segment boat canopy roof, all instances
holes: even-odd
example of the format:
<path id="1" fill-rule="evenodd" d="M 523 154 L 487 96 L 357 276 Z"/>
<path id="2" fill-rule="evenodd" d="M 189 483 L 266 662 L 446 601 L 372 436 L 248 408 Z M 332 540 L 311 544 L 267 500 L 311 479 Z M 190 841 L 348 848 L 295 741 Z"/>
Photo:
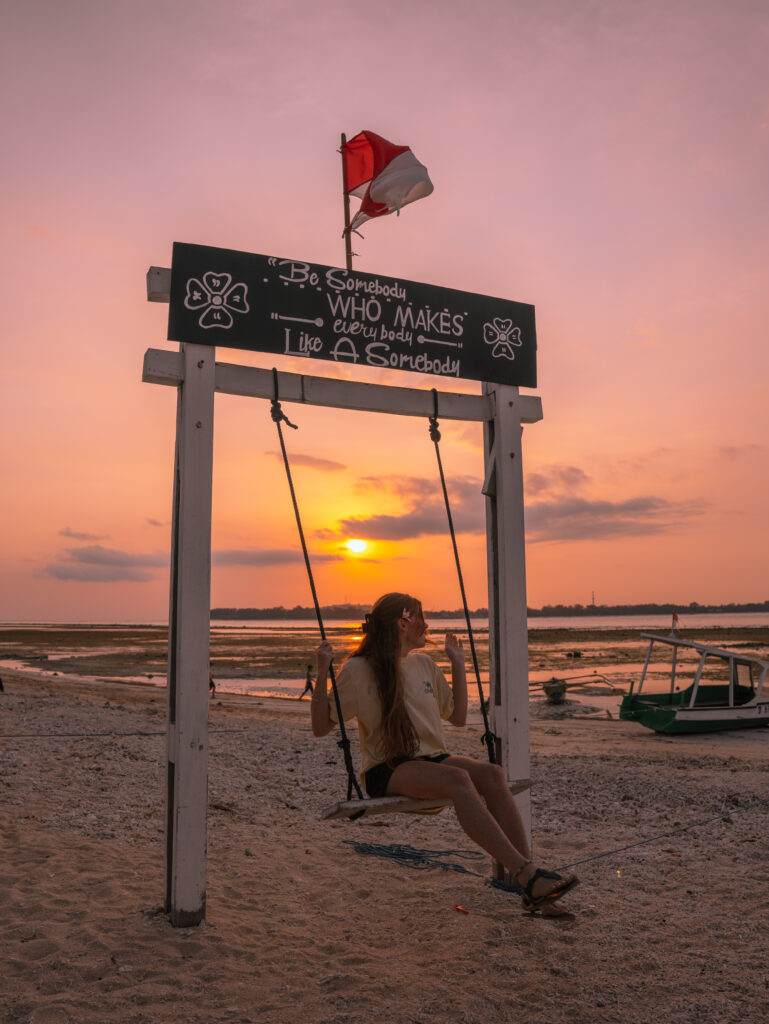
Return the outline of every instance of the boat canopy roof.
<path id="1" fill-rule="evenodd" d="M 760 658 L 753 654 L 747 654 L 700 643 L 695 641 L 682 639 L 674 634 L 662 635 L 643 632 L 641 637 L 653 643 L 663 643 L 675 647 L 691 649 L 703 654 L 713 655 L 726 659 L 744 662 L 752 662 L 759 665 L 765 670 L 769 667 L 769 661 Z"/>

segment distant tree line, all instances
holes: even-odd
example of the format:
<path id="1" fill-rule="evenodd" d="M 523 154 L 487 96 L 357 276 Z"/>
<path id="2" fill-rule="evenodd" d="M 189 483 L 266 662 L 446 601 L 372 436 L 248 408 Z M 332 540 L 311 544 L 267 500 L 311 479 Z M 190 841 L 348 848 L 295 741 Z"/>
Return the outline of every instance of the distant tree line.
<path id="1" fill-rule="evenodd" d="M 316 615 L 314 607 L 297 606 L 290 608 L 279 606 L 264 608 L 215 608 L 211 610 L 211 619 L 247 619 L 270 620 L 278 619 L 297 620 L 315 619 Z M 370 610 L 370 606 L 348 604 L 322 606 L 321 610 L 324 618 L 334 619 L 361 618 Z"/>
<path id="2" fill-rule="evenodd" d="M 687 614 L 769 612 L 769 600 L 761 602 L 708 605 L 692 602 L 686 605 L 673 603 L 656 604 L 590 605 L 546 605 L 539 609 L 526 609 L 529 618 L 546 617 L 613 616 L 628 615 L 662 615 L 676 613 Z M 291 608 L 280 606 L 268 608 L 216 608 L 211 610 L 211 618 L 219 620 L 315 620 L 315 608 L 296 605 Z M 369 610 L 369 605 L 347 604 L 323 605 L 321 609 L 324 619 L 362 619 Z M 433 610 L 425 612 L 427 619 L 463 618 L 463 609 L 451 610 Z M 484 618 L 488 616 L 488 608 L 478 608 L 469 612 L 473 618 Z"/>
<path id="3" fill-rule="evenodd" d="M 690 614 L 760 612 L 769 612 L 769 601 L 734 604 L 707 605 L 694 602 L 687 604 L 666 603 L 662 604 L 651 603 L 628 605 L 547 605 L 539 609 L 527 609 L 527 614 L 531 617 L 560 617 L 638 615 L 661 615 L 677 613 Z"/>

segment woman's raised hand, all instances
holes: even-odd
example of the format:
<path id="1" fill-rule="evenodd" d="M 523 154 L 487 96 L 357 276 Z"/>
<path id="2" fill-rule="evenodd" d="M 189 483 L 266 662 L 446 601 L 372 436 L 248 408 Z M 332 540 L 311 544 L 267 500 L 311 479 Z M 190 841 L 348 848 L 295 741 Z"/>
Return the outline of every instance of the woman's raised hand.
<path id="1" fill-rule="evenodd" d="M 451 663 L 460 665 L 464 663 L 465 656 L 464 647 L 462 639 L 452 632 L 447 632 L 445 636 L 445 641 L 444 645 L 445 651 Z"/>
<path id="2" fill-rule="evenodd" d="M 318 668 L 318 676 L 326 675 L 334 657 L 333 647 L 328 640 L 323 640 L 316 649 L 316 653 Z"/>

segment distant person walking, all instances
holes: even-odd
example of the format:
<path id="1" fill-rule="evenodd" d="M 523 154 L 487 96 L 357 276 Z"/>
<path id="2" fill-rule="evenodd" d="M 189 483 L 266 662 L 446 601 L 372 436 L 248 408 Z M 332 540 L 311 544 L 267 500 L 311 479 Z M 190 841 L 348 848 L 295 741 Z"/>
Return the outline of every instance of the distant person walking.
<path id="1" fill-rule="evenodd" d="M 308 692 L 312 697 L 313 691 L 313 680 L 312 665 L 308 663 L 306 674 L 305 687 L 298 699 L 301 700 Z"/>

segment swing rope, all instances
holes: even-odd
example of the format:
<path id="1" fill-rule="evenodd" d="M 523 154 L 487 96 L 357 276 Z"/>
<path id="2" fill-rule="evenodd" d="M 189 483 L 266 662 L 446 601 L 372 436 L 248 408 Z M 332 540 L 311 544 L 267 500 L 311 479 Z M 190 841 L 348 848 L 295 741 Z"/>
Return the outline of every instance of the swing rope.
<path id="1" fill-rule="evenodd" d="M 434 411 L 429 420 L 429 429 L 430 437 L 434 444 L 452 544 L 471 651 L 483 720 L 484 732 L 480 740 L 486 744 L 489 762 L 496 763 L 495 749 L 496 737 L 490 728 L 488 718 L 488 704 L 484 697 L 480 676 L 480 672 L 460 562 L 455 532 L 440 451 L 441 436 L 438 421 L 438 391 L 432 388 Z"/>
<path id="2" fill-rule="evenodd" d="M 322 641 L 327 640 L 303 529 L 281 425 L 282 421 L 293 429 L 299 429 L 290 422 L 281 407 L 279 400 L 278 372 L 273 367 L 273 376 L 274 396 L 271 402 L 271 416 L 276 425 L 301 545 L 315 609 L 316 616 Z M 344 723 L 336 682 L 333 663 L 329 670 L 341 737 L 337 744 L 342 750 L 348 779 L 347 800 L 351 800 L 354 787 L 359 799 L 363 799 L 363 795 L 355 773 L 350 748 L 350 742 Z"/>

